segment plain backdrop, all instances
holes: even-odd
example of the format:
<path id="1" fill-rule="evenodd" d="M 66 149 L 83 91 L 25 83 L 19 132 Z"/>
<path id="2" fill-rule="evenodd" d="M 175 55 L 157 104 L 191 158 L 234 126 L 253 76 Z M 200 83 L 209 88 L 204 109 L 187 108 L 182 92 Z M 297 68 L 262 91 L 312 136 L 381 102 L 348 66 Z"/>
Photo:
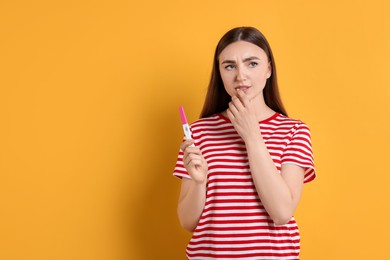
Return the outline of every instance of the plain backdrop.
<path id="1" fill-rule="evenodd" d="M 252 0 L 244 1 L 126 1 L 122 0 L 102 1 L 11 1 L 0 1 L 0 260 L 70 260 L 184 259 L 184 249 L 191 235 L 180 227 L 175 212 L 181 182 L 172 173 L 183 134 L 178 109 L 179 105 L 184 105 L 189 122 L 197 120 L 202 107 L 211 70 L 212 57 L 218 40 L 229 29 L 239 26 L 255 26 L 266 35 L 274 52 L 282 97 L 290 116 L 303 121 L 310 126 L 318 178 L 305 186 L 302 200 L 295 215 L 300 228 L 302 239 L 301 260 L 344 259 L 383 259 L 387 257 L 390 211 L 390 177 L 388 168 L 390 93 L 388 72 L 390 65 L 390 2 L 385 0 L 273 1 Z"/>

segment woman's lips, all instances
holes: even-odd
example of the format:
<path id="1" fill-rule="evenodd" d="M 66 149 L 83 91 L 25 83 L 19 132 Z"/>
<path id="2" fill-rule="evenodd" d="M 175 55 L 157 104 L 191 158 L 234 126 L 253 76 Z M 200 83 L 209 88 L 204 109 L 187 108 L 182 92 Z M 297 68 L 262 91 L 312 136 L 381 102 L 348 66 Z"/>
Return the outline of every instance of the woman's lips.
<path id="1" fill-rule="evenodd" d="M 251 86 L 239 86 L 235 88 L 236 90 L 236 91 L 240 89 L 241 90 L 245 92 L 246 93 L 250 87 Z"/>

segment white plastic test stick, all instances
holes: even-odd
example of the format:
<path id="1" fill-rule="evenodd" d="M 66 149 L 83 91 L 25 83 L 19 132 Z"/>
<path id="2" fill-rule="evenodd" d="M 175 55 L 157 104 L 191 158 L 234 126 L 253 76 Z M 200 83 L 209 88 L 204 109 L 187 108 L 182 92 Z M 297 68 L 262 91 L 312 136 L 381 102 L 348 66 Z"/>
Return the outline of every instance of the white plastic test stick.
<path id="1" fill-rule="evenodd" d="M 186 117 L 183 106 L 180 106 L 179 108 L 181 120 L 185 137 L 186 140 L 191 139 L 192 139 L 192 134 Z M 193 145 L 192 145 L 190 146 L 195 146 Z"/>

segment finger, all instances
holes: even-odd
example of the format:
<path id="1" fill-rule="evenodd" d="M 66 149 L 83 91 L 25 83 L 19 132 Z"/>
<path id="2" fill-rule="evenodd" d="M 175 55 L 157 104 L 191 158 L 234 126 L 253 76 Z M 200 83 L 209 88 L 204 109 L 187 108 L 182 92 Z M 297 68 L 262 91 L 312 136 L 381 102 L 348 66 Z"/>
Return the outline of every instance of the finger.
<path id="1" fill-rule="evenodd" d="M 190 159 L 195 157 L 192 156 L 197 156 L 203 158 L 203 157 L 199 149 L 200 148 L 188 146 L 189 147 L 185 148 L 183 158 L 183 162 L 186 161 L 190 160 Z"/>
<path id="2" fill-rule="evenodd" d="M 234 105 L 238 111 L 242 111 L 246 108 L 245 107 L 241 100 L 240 101 L 240 97 L 236 96 L 235 95 L 232 99 L 232 101 L 231 101 Z"/>
<path id="3" fill-rule="evenodd" d="M 183 158 L 183 163 L 185 167 L 186 168 L 187 168 L 191 161 L 192 160 L 188 157 L 190 156 L 187 156 Z"/>
<path id="4" fill-rule="evenodd" d="M 229 109 L 230 111 L 233 115 L 237 115 L 239 111 L 238 110 L 233 100 L 233 98 L 231 102 L 229 102 L 228 106 L 229 104 Z M 236 97 L 235 100 L 237 99 Z"/>
<path id="5" fill-rule="evenodd" d="M 195 154 L 190 154 L 187 156 L 187 160 L 190 161 L 195 160 L 199 161 L 203 160 L 203 157 L 199 155 Z"/>
<path id="6" fill-rule="evenodd" d="M 230 108 L 228 108 L 227 111 L 227 115 L 231 122 L 232 120 L 232 122 L 235 121 L 235 116 L 234 115 L 230 110 Z"/>
<path id="7" fill-rule="evenodd" d="M 194 146 L 189 146 L 185 149 L 186 153 L 189 153 L 194 154 L 201 155 L 201 152 L 199 148 Z"/>
<path id="8" fill-rule="evenodd" d="M 183 142 L 182 143 L 180 146 L 180 150 L 184 152 L 186 149 L 188 147 L 193 144 L 194 144 L 194 140 L 193 139 L 189 139 L 187 140 L 186 140 Z"/>
<path id="9" fill-rule="evenodd" d="M 239 100 L 240 100 L 244 107 L 248 107 L 250 101 L 249 98 L 245 92 L 239 89 L 238 89 L 237 93 L 239 94 L 237 96 Z"/>
<path id="10" fill-rule="evenodd" d="M 202 162 L 199 160 L 191 160 L 188 165 L 188 167 L 193 168 L 201 167 L 202 166 Z"/>
<path id="11" fill-rule="evenodd" d="M 184 166 L 187 168 L 188 167 L 202 165 L 203 159 L 203 158 L 199 156 L 190 155 L 186 157 L 184 161 L 183 159 Z"/>

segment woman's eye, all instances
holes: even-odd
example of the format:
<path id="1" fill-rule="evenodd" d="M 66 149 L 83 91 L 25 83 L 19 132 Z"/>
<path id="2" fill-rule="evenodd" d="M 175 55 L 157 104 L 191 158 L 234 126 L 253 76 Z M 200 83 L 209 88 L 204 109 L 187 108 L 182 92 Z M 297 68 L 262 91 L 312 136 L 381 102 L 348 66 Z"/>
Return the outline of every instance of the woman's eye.
<path id="1" fill-rule="evenodd" d="M 251 62 L 249 65 L 249 67 L 253 68 L 257 66 L 259 64 L 256 62 Z"/>
<path id="2" fill-rule="evenodd" d="M 226 68 L 224 69 L 231 70 L 235 67 L 232 65 L 228 65 L 224 67 Z"/>

